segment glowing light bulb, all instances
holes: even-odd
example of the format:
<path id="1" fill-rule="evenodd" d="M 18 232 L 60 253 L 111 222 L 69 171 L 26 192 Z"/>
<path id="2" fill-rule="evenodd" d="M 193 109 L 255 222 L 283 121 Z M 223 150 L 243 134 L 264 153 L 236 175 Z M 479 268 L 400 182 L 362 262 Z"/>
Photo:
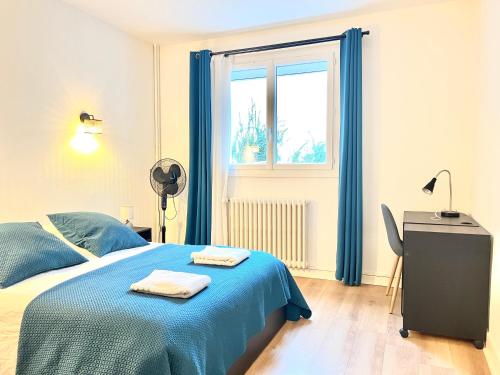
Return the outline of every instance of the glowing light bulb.
<path id="1" fill-rule="evenodd" d="M 71 147 L 75 150 L 82 153 L 86 154 L 90 154 L 96 151 L 99 147 L 99 145 L 95 138 L 93 134 L 86 133 L 83 125 L 78 128 L 77 133 L 73 138 L 70 143 Z"/>

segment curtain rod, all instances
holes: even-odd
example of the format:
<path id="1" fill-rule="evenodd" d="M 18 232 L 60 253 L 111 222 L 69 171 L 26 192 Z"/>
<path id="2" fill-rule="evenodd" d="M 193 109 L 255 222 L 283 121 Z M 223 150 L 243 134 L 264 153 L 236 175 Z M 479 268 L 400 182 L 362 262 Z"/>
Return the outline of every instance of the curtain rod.
<path id="1" fill-rule="evenodd" d="M 224 54 L 225 56 L 257 52 L 279 49 L 301 46 L 314 44 L 335 41 L 340 40 L 345 38 L 345 34 L 341 34 L 339 35 L 331 36 L 298 41 L 281 43 L 261 46 L 230 50 L 224 51 L 212 52 L 211 56 Z M 368 35 L 371 33 L 368 31 L 362 31 L 362 35 Z"/>

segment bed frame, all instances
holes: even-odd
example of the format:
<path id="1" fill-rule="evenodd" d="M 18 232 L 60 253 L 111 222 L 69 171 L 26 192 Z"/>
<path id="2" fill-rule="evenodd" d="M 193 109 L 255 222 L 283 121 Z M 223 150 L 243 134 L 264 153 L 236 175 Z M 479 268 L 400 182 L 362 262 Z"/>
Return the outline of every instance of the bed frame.
<path id="1" fill-rule="evenodd" d="M 285 306 L 276 310 L 267 317 L 264 329 L 259 333 L 249 339 L 247 343 L 247 350 L 233 364 L 228 371 L 227 375 L 238 375 L 243 374 L 250 368 L 253 363 L 285 323 Z"/>

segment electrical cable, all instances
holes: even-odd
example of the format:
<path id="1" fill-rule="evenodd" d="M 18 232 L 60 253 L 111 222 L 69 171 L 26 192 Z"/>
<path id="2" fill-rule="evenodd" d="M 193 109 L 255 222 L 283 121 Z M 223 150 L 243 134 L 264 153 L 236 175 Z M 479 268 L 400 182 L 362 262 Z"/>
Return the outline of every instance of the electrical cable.
<path id="1" fill-rule="evenodd" d="M 437 211 L 435 213 L 434 211 L 434 216 L 430 218 L 430 219 L 434 221 L 438 221 L 442 219 L 442 218 Z"/>
<path id="2" fill-rule="evenodd" d="M 169 221 L 173 220 L 177 217 L 178 213 L 176 206 L 175 199 L 176 198 L 172 197 L 172 201 L 175 212 L 174 216 L 170 218 L 169 217 L 165 218 Z"/>
<path id="3" fill-rule="evenodd" d="M 161 199 L 162 198 L 158 199 L 157 203 L 158 223 L 157 221 L 158 228 L 157 241 L 160 242 L 161 240 L 160 236 L 161 238 L 162 219 L 162 215 L 160 207 L 161 205 Z M 166 220 L 171 221 L 175 219 L 178 215 L 178 211 L 176 206 L 175 199 L 174 197 L 171 197 L 175 213 L 174 212 L 174 216 L 170 217 L 166 216 Z"/>

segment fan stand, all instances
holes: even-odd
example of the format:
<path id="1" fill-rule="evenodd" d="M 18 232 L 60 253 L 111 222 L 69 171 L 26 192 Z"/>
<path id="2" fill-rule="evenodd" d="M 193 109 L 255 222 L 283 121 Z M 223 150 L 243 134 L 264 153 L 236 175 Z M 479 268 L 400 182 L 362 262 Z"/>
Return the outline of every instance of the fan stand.
<path id="1" fill-rule="evenodd" d="M 162 196 L 161 199 L 161 206 L 163 213 L 161 231 L 161 239 L 162 243 L 165 243 L 166 239 L 166 228 L 165 224 L 166 216 L 167 202 L 167 198 L 166 196 Z"/>

